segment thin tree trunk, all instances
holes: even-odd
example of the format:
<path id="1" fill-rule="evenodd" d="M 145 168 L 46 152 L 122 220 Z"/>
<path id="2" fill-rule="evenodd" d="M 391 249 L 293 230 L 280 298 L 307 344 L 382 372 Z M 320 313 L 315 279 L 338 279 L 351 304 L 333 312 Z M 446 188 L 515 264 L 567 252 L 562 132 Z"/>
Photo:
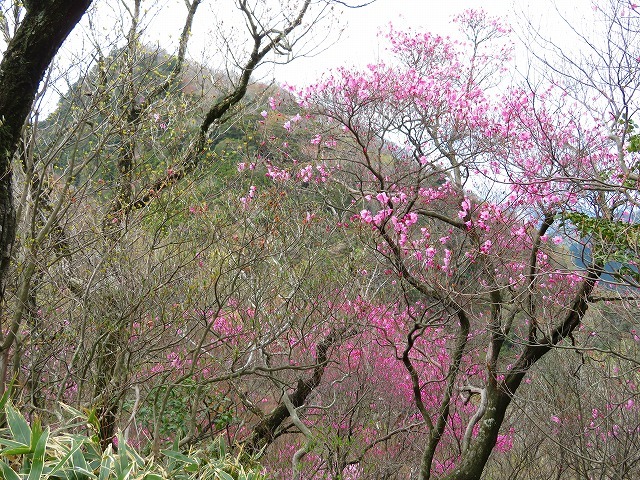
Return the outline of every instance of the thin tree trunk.
<path id="1" fill-rule="evenodd" d="M 435 423 L 429 434 L 429 440 L 423 456 L 420 473 L 420 480 L 428 480 L 430 477 L 431 467 L 436 451 L 446 427 L 451 405 L 451 400 L 464 351 L 469 337 L 470 323 L 468 318 L 464 311 L 460 310 L 458 313 L 459 325 L 459 331 L 457 336 L 456 345 L 448 371 L 445 391 L 438 412 L 438 416 Z"/>
<path id="2" fill-rule="evenodd" d="M 12 159 L 17 149 L 24 122 L 27 118 L 37 91 L 46 71 L 63 42 L 91 4 L 91 0 L 62 0 L 36 1 L 23 2 L 27 11 L 14 36 L 9 43 L 0 64 L 0 320 L 4 319 L 5 290 L 11 258 L 11 254 L 16 232 L 16 215 L 13 197 L 13 180 L 11 168 Z M 0 393 L 4 391 L 6 379 L 6 365 L 9 361 L 9 350 L 13 345 L 18 325 L 11 325 L 6 337 L 0 331 L 0 357 L 4 360 L 0 373 Z"/>
<path id="3" fill-rule="evenodd" d="M 296 388 L 288 397 L 293 408 L 298 408 L 305 404 L 307 398 L 320 383 L 328 362 L 328 350 L 339 341 L 344 333 L 344 330 L 331 332 L 323 341 L 318 344 L 316 351 L 316 365 L 310 378 L 298 380 Z M 245 451 L 250 455 L 257 455 L 274 441 L 276 437 L 277 430 L 290 415 L 289 410 L 284 400 L 268 415 L 254 427 L 252 434 L 248 441 L 244 445 Z"/>
<path id="4" fill-rule="evenodd" d="M 480 421 L 478 434 L 460 460 L 456 468 L 443 478 L 443 480 L 479 480 L 497 440 L 499 432 L 509 405 L 526 374 L 532 366 L 579 326 L 588 308 L 589 298 L 602 271 L 601 267 L 595 266 L 588 270 L 588 274 L 577 293 L 567 314 L 552 332 L 550 336 L 540 343 L 529 343 L 509 374 L 500 383 L 487 381 L 487 403 L 485 413 Z"/>

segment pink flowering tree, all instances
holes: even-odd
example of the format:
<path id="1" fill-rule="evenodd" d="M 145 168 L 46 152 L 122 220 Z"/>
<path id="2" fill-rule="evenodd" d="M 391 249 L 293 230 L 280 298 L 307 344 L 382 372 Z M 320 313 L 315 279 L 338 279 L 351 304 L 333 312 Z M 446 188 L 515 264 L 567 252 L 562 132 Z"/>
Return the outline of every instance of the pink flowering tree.
<path id="1" fill-rule="evenodd" d="M 348 312 L 358 331 L 340 345 L 325 373 L 323 381 L 309 398 L 306 404 L 297 409 L 298 422 L 287 422 L 283 434 L 292 433 L 299 424 L 304 438 L 280 439 L 262 462 L 270 471 L 284 477 L 291 471 L 291 458 L 298 458 L 304 478 L 355 478 L 383 476 L 415 477 L 420 469 L 415 460 L 421 453 L 423 432 L 426 424 L 420 410 L 437 410 L 441 396 L 447 387 L 446 379 L 451 361 L 447 344 L 450 334 L 435 322 L 418 336 L 413 328 L 416 316 L 424 313 L 426 306 L 418 301 L 408 308 L 401 303 L 377 304 L 358 299 L 340 307 Z M 439 456 L 434 465 L 434 473 L 443 474 L 452 469 L 457 458 L 468 420 L 475 413 L 475 407 L 462 396 L 456 396 L 451 405 L 451 413 L 445 427 L 446 435 L 440 446 Z M 420 409 L 416 406 L 414 388 L 415 371 L 420 372 L 426 382 Z M 465 373 L 478 369 L 478 357 L 470 351 L 464 356 Z M 498 438 L 499 451 L 510 450 L 511 435 Z"/>
<path id="2" fill-rule="evenodd" d="M 588 333 L 581 329 L 594 305 L 612 297 L 622 303 L 635 301 L 636 259 L 634 255 L 636 184 L 620 165 L 635 165 L 638 157 L 633 148 L 617 149 L 605 120 L 581 114 L 580 107 L 558 87 L 537 91 L 512 87 L 502 94 L 489 82 L 503 73 L 509 57 L 508 28 L 481 12 L 467 11 L 457 19 L 468 38 L 464 43 L 429 34 L 392 31 L 388 35 L 395 61 L 370 65 L 364 71 L 341 69 L 298 93 L 302 111 L 283 122 L 279 130 L 267 132 L 264 141 L 272 145 L 269 157 L 259 157 L 267 166 L 267 175 L 277 182 L 299 181 L 322 189 L 327 183 L 338 184 L 350 201 L 350 232 L 373 251 L 382 271 L 398 290 L 407 318 L 403 340 L 394 340 L 411 384 L 412 401 L 424 423 L 419 475 L 422 480 L 438 473 L 449 479 L 478 479 L 501 437 L 505 415 L 534 366 L 550 352 L 565 352 L 567 348 L 589 349 Z M 419 342 L 434 342 L 440 337 L 447 358 L 439 375 L 416 361 Z M 308 132 L 309 149 L 293 156 L 282 136 Z M 457 433 L 450 426 L 456 414 L 464 424 Z M 410 311 L 416 299 L 429 307 L 420 312 Z M 457 451 L 448 451 L 452 438 L 458 438 Z M 627 286 L 623 295 L 610 284 Z M 465 412 L 459 405 L 474 406 Z"/>

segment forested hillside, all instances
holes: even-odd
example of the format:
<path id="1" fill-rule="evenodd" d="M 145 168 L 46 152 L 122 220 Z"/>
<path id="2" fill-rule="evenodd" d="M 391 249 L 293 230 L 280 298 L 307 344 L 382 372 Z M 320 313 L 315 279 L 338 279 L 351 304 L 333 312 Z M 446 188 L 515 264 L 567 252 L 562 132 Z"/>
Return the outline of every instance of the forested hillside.
<path id="1" fill-rule="evenodd" d="M 0 69 L 0 144 L 5 165 L 0 189 L 2 240 L 0 363 L 0 471 L 6 479 L 381 479 L 625 479 L 640 476 L 638 208 L 639 136 L 636 123 L 640 12 L 625 0 L 593 3 L 599 41 L 580 31 L 582 57 L 570 57 L 535 31 L 513 31 L 506 21 L 472 9 L 453 18 L 459 37 L 388 27 L 386 57 L 363 68 L 337 67 L 306 87 L 282 86 L 257 74 L 272 61 L 294 61 L 304 43 L 331 24 L 341 2 L 236 0 L 229 31 L 222 20 L 209 48 L 223 59 L 223 67 L 204 65 L 189 54 L 189 40 L 206 1 L 184 2 L 174 53 L 148 42 L 145 35 L 155 17 L 141 0 L 88 2 L 63 31 L 82 29 L 83 51 L 61 75 L 64 57 L 29 63 L 38 47 L 27 33 L 61 37 L 50 12 L 77 2 L 52 0 L 2 5 L 3 53 Z M 529 35 L 536 77 L 513 76 L 516 41 Z M 119 12 L 115 24 L 104 28 L 104 12 Z M 54 106 L 41 103 L 53 89 L 58 92 Z"/>

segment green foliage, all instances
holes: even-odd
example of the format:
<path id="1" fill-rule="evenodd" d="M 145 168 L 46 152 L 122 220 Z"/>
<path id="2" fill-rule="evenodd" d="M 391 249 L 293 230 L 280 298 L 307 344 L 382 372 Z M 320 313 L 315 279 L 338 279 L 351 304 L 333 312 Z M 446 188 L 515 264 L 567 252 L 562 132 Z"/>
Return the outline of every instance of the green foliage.
<path id="1" fill-rule="evenodd" d="M 69 480 L 252 480 L 267 480 L 260 472 L 260 466 L 247 466 L 228 453 L 224 443 L 221 439 L 207 451 L 180 452 L 177 440 L 171 449 L 163 451 L 162 463 L 156 463 L 154 458 L 145 458 L 127 443 L 121 433 L 117 436 L 117 451 L 111 446 L 102 452 L 95 435 L 70 433 L 82 426 L 93 429 L 92 421 L 77 410 L 64 406 L 65 410 L 73 416 L 73 422 L 61 430 L 52 432 L 49 427 L 43 429 L 38 419 L 34 419 L 30 426 L 26 419 L 7 399 L 7 394 L 0 401 L 0 407 L 4 406 L 8 427 L 0 431 L 0 476 L 7 480 L 46 480 L 50 479 Z"/>
<path id="2" fill-rule="evenodd" d="M 181 384 L 172 386 L 162 385 L 153 388 L 150 397 L 152 401 L 141 406 L 136 414 L 140 423 L 151 429 L 154 422 L 154 416 L 167 396 L 163 414 L 163 419 L 159 432 L 161 436 L 175 438 L 184 437 L 188 433 L 187 429 L 193 409 L 193 399 L 198 398 L 207 405 L 217 405 L 214 418 L 211 418 L 216 430 L 221 430 L 233 421 L 233 416 L 230 410 L 226 409 L 230 399 L 220 398 L 210 394 L 197 392 L 198 388 L 197 382 L 191 379 L 186 379 Z"/>
<path id="3" fill-rule="evenodd" d="M 590 237 L 598 240 L 597 244 L 604 245 L 607 258 L 602 258 L 602 260 L 609 261 L 619 261 L 623 262 L 629 260 L 629 251 L 636 248 L 640 239 L 640 225 L 621 221 L 591 217 L 582 213 L 571 213 L 566 217 L 577 229 L 580 234 L 584 237 Z"/>
<path id="4" fill-rule="evenodd" d="M 595 236 L 609 244 L 614 244 L 624 248 L 636 245 L 640 237 L 640 225 L 620 221 L 591 217 L 582 213 L 572 213 L 566 216 L 576 227 L 583 236 Z"/>
<path id="5" fill-rule="evenodd" d="M 629 139 L 627 149 L 630 153 L 635 153 L 640 151 L 640 134 L 634 133 L 637 125 L 635 123 L 632 119 L 622 119 L 618 121 L 622 125 L 626 125 L 626 132 L 629 136 Z"/>
<path id="6" fill-rule="evenodd" d="M 572 213 L 566 216 L 566 220 L 570 221 L 575 227 L 581 236 L 591 240 L 592 248 L 591 255 L 596 262 L 606 267 L 608 273 L 617 278 L 625 278 L 636 282 L 640 281 L 640 273 L 635 266 L 638 259 L 638 253 L 637 249 L 640 242 L 640 225 L 638 224 L 600 218 L 591 217 L 582 213 Z"/>
<path id="7" fill-rule="evenodd" d="M 640 134 L 633 134 L 629 139 L 628 151 L 632 153 L 639 152 L 640 150 Z"/>

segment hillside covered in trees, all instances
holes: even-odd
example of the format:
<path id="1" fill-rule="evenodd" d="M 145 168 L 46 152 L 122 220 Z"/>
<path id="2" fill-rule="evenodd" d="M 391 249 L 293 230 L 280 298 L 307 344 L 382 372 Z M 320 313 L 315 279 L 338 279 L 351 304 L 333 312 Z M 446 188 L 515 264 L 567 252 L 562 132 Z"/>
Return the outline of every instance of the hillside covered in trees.
<path id="1" fill-rule="evenodd" d="M 3 55 L 0 67 L 1 227 L 0 310 L 0 473 L 7 479 L 386 479 L 625 479 L 640 476 L 638 208 L 639 135 L 636 123 L 640 12 L 625 0 L 594 2 L 597 41 L 578 30 L 584 57 L 570 57 L 535 31 L 517 31 L 483 11 L 467 10 L 453 19 L 460 31 L 458 38 L 389 27 L 387 57 L 363 68 L 338 67 L 302 89 L 255 80 L 262 64 L 292 59 L 305 42 L 332 21 L 337 2 L 234 0 L 235 25 L 212 40 L 211 50 L 223 55 L 223 68 L 201 64 L 188 56 L 191 31 L 205 1 L 186 1 L 175 53 L 146 42 L 145 31 L 153 21 L 141 0 L 87 3 L 49 0 L 2 6 Z M 535 59 L 538 77 L 508 82 L 516 40 L 528 35 L 547 49 Z M 86 47 L 64 76 L 55 55 L 65 36 L 82 28 Z M 39 113 L 49 88 L 60 92 L 50 114 Z M 112 30 L 98 27 L 104 11 L 119 12 Z M 54 48 L 31 41 L 47 37 Z M 51 13 L 74 10 L 62 19 Z"/>

